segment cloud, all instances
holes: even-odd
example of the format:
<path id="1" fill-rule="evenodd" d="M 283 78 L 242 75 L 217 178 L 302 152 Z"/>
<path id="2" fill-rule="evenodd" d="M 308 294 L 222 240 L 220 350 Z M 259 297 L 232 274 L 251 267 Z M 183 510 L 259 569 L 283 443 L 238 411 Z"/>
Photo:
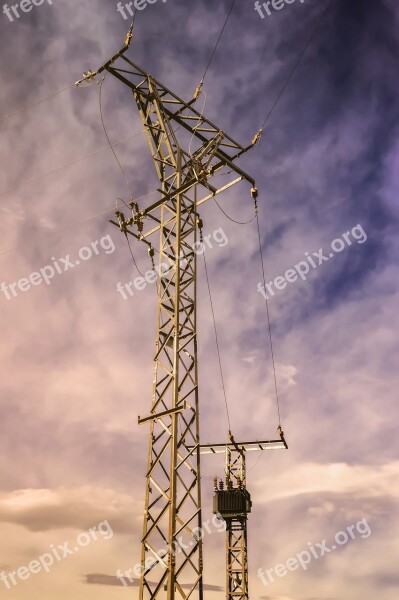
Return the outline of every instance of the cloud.
<path id="1" fill-rule="evenodd" d="M 139 579 L 131 580 L 126 579 L 124 584 L 118 577 L 101 574 L 89 574 L 85 576 L 87 584 L 102 585 L 108 586 L 131 587 L 139 587 L 140 583 Z M 208 584 L 204 584 L 203 589 L 207 591 L 212 591 L 221 592 L 225 590 L 222 587 Z M 184 589 L 191 589 L 191 586 L 188 584 L 183 584 L 180 586 Z M 155 585 L 155 582 L 150 582 L 149 581 L 150 585 Z"/>
<path id="2" fill-rule="evenodd" d="M 20 490 L 8 493 L 0 493 L 0 521 L 4 523 L 11 523 L 20 525 L 33 532 L 42 532 L 56 529 L 69 528 L 77 530 L 85 530 L 105 520 L 109 520 L 114 533 L 129 534 L 132 530 L 132 513 L 134 514 L 134 502 L 131 497 L 108 490 L 87 486 L 83 488 L 50 490 L 51 489 L 32 489 Z M 137 504 L 136 510 L 140 509 Z"/>
<path id="3" fill-rule="evenodd" d="M 330 464 L 308 463 L 295 467 L 295 470 L 281 473 L 275 479 L 275 485 L 272 491 L 268 491 L 263 497 L 266 502 L 308 494 L 314 495 L 329 492 L 339 494 L 365 495 L 371 498 L 395 498 L 399 497 L 399 482 L 397 478 L 399 467 L 399 461 L 392 461 L 377 468 L 373 465 L 351 465 L 343 463 Z M 258 480 L 254 486 L 263 490 L 268 479 L 264 478 Z M 329 508 L 330 512 L 331 506 L 327 504 L 325 508 Z"/>
<path id="4" fill-rule="evenodd" d="M 398 550 L 391 524 L 396 521 L 398 436 L 396 432 L 399 274 L 397 263 L 398 112 L 397 67 L 399 10 L 394 0 L 379 3 L 335 2 L 267 124 L 260 147 L 242 156 L 239 164 L 255 176 L 259 190 L 260 223 L 268 281 L 286 271 L 305 254 L 326 245 L 359 222 L 368 234 L 367 244 L 355 246 L 271 300 L 270 309 L 283 425 L 290 450 L 248 457 L 248 485 L 255 503 L 249 524 L 250 569 L 280 561 L 362 517 L 370 515 L 373 534 L 367 542 L 352 545 L 309 570 L 277 582 L 269 598 L 307 598 L 378 597 L 382 585 L 385 600 L 396 600 L 394 572 Z M 2 433 L 0 441 L 0 554 L 2 564 L 26 564 L 54 542 L 54 531 L 60 528 L 84 530 L 107 518 L 118 535 L 104 547 L 92 545 L 76 562 L 72 557 L 44 580 L 18 586 L 16 600 L 34 596 L 99 598 L 116 579 L 108 574 L 139 556 L 149 429 L 137 427 L 137 414 L 146 415 L 151 404 L 156 304 L 155 290 L 146 290 L 124 303 L 115 286 L 136 276 L 124 238 L 108 225 L 108 214 L 66 229 L 70 225 L 115 206 L 115 197 L 131 195 L 110 152 L 103 152 L 1 198 L 1 251 L 23 245 L 20 250 L 1 256 L 1 281 L 14 282 L 48 264 L 52 257 L 75 256 L 78 249 L 108 233 L 115 237 L 116 254 L 98 257 L 57 279 L 51 287 L 37 287 L 9 302 L 0 292 L 1 322 L 0 359 Z M 267 439 L 275 433 L 278 424 L 264 304 L 255 287 L 261 276 L 256 228 L 233 224 L 212 201 L 200 207 L 206 229 L 223 226 L 230 243 L 211 254 L 208 263 L 233 432 L 238 439 Z M 237 3 L 205 80 L 206 115 L 245 145 L 249 142 L 270 110 L 323 9 L 319 3 L 296 3 L 262 22 L 250 3 Z M 115 52 L 126 33 L 126 23 L 106 0 L 70 0 L 24 14 L 19 22 L 0 21 L 2 56 L 2 115 L 77 80 L 85 69 L 94 69 Z M 106 145 L 98 111 L 98 86 L 73 88 L 2 123 L 0 192 Z M 227 13 L 223 2 L 173 0 L 148 7 L 140 16 L 129 56 L 188 100 L 198 84 Z M 112 140 L 139 132 L 116 150 L 137 198 L 159 188 L 137 109 L 128 90 L 109 75 L 103 89 L 105 123 Z M 203 270 L 198 265 L 198 339 L 202 441 L 225 440 L 227 425 Z M 205 550 L 206 580 L 224 586 L 224 542 L 211 535 Z M 242 185 L 219 197 L 225 211 L 239 221 L 254 216 L 248 188 Z M 203 510 L 211 513 L 212 475 L 223 476 L 223 457 L 203 460 Z M 151 268 L 146 249 L 134 242 L 133 251 L 141 269 Z M 265 591 L 250 571 L 254 598 Z M 90 574 L 92 587 L 78 580 L 81 572 Z M 59 230 L 59 234 L 37 241 L 44 234 Z"/>
<path id="5" fill-rule="evenodd" d="M 323 597 L 319 596 L 315 597 L 307 597 L 299 596 L 301 597 L 295 596 L 297 597 L 289 596 L 260 596 L 260 600 L 336 600 L 336 598 L 332 597 Z"/>

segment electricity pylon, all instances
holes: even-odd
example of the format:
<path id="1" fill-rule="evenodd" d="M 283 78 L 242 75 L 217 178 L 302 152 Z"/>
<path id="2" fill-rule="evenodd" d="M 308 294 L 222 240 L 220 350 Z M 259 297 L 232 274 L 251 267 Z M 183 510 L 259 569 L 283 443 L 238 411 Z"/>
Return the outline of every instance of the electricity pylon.
<path id="1" fill-rule="evenodd" d="M 159 271 L 156 336 L 152 403 L 148 416 L 139 419 L 140 424 L 149 423 L 150 431 L 141 558 L 140 600 L 154 599 L 169 600 L 194 598 L 203 599 L 203 557 L 201 535 L 200 443 L 198 389 L 197 330 L 196 316 L 197 298 L 197 260 L 196 246 L 202 225 L 197 207 L 241 181 L 251 184 L 251 194 L 256 204 L 257 192 L 253 178 L 237 166 L 236 160 L 256 143 L 258 135 L 247 148 L 239 144 L 194 108 L 198 91 L 192 100 L 185 102 L 147 72 L 124 56 L 131 39 L 132 27 L 122 49 L 95 72 L 88 71 L 80 82 L 94 80 L 102 71 L 113 75 L 132 91 L 146 135 L 160 184 L 160 199 L 143 210 L 131 198 L 129 218 L 117 211 L 118 222 L 110 221 L 124 232 L 147 244 L 150 256 L 159 253 Z M 211 183 L 216 174 L 227 167 L 226 182 L 220 187 Z M 155 234 L 159 234 L 159 245 L 156 249 L 150 240 Z M 190 152 L 194 142 L 196 149 Z"/>
<path id="2" fill-rule="evenodd" d="M 279 439 L 263 441 L 243 442 L 237 442 L 229 431 L 230 442 L 226 443 L 200 445 L 200 454 L 214 454 L 225 453 L 225 483 L 220 480 L 219 485 L 215 477 L 213 512 L 226 522 L 226 600 L 249 600 L 248 577 L 248 538 L 247 519 L 252 507 L 251 497 L 247 489 L 246 474 L 246 452 L 261 451 L 288 448 L 282 429 L 278 427 Z"/>

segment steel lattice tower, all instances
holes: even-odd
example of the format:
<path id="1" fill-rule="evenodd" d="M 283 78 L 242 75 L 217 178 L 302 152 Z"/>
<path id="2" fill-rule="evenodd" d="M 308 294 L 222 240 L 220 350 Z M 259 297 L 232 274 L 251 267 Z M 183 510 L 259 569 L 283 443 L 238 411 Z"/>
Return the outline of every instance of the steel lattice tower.
<path id="1" fill-rule="evenodd" d="M 220 481 L 218 486 L 217 478 L 215 478 L 215 488 L 213 512 L 226 522 L 226 600 L 249 600 L 248 581 L 248 515 L 251 511 L 252 503 L 246 484 L 246 452 L 253 452 L 288 448 L 282 429 L 278 427 L 279 438 L 273 440 L 241 442 L 237 442 L 229 431 L 229 442 L 200 445 L 200 454 L 205 455 L 225 454 L 225 482 Z"/>
<path id="2" fill-rule="evenodd" d="M 131 89 L 143 124 L 160 184 L 160 199 L 142 211 L 131 201 L 132 214 L 127 218 L 119 211 L 117 224 L 123 232 L 147 243 L 151 254 L 155 252 L 149 238 L 159 234 L 159 269 L 162 274 L 158 286 L 157 327 L 154 361 L 154 378 L 152 402 L 149 415 L 138 422 L 150 424 L 150 432 L 141 559 L 142 571 L 139 600 L 203 598 L 203 562 L 201 537 L 198 533 L 201 526 L 200 455 L 196 305 L 197 254 L 194 250 L 201 224 L 197 208 L 206 201 L 244 179 L 254 188 L 255 181 L 235 164 L 235 160 L 253 146 L 243 147 L 223 132 L 194 108 L 195 99 L 185 102 L 145 71 L 124 56 L 128 46 L 128 38 L 125 46 L 96 72 L 85 73 L 85 79 L 91 79 L 105 70 Z M 230 174 L 223 187 L 215 187 L 210 183 L 215 174 L 227 166 Z M 187 148 L 196 139 L 196 150 L 189 154 Z"/>
<path id="3" fill-rule="evenodd" d="M 194 108 L 196 96 L 187 103 L 149 74 L 124 56 L 131 40 L 131 30 L 125 41 L 125 46 L 96 72 L 88 71 L 80 82 L 94 80 L 99 73 L 107 72 L 118 79 L 132 91 L 147 138 L 159 182 L 160 199 L 141 211 L 132 198 L 130 203 L 131 215 L 127 216 L 117 210 L 118 222 L 110 221 L 124 232 L 147 244 L 151 256 L 159 252 L 159 271 L 156 342 L 155 346 L 153 392 L 149 416 L 139 419 L 139 423 L 149 423 L 150 429 L 141 560 L 142 571 L 139 595 L 140 600 L 170 600 L 203 599 L 203 556 L 200 529 L 201 523 L 200 454 L 204 453 L 200 444 L 199 421 L 196 303 L 197 297 L 197 255 L 194 250 L 202 224 L 197 207 L 243 180 L 251 185 L 252 198 L 256 200 L 257 192 L 253 178 L 236 165 L 236 159 L 253 147 L 259 135 L 245 148 L 226 134 Z M 246 550 L 246 527 L 245 538 L 237 538 L 236 530 L 231 530 L 227 559 L 231 564 L 228 586 L 232 586 L 236 571 L 235 562 L 239 559 L 235 544 Z M 213 177 L 227 167 L 228 171 L 223 187 L 211 185 Z M 241 566 L 247 591 L 247 560 Z M 159 247 L 149 241 L 159 235 Z M 196 151 L 190 152 L 193 139 L 196 143 Z M 281 440 L 263 443 L 282 445 Z M 233 596 L 246 599 L 248 595 Z M 232 460 L 231 474 L 235 468 Z M 255 449 L 261 448 L 259 441 Z"/>

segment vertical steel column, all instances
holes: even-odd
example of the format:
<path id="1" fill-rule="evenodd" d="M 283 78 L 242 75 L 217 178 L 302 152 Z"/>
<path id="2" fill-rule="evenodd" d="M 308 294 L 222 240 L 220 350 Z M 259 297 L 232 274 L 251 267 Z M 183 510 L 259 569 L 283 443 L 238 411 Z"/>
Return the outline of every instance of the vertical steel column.
<path id="1" fill-rule="evenodd" d="M 248 589 L 248 565 L 247 542 L 247 517 L 245 516 L 231 518 L 226 520 L 226 600 L 248 600 L 249 596 Z M 246 476 L 245 453 L 243 449 L 237 446 L 232 448 L 226 445 L 226 489 L 231 489 L 235 487 L 246 489 Z"/>
<path id="2" fill-rule="evenodd" d="M 183 156 L 150 75 L 147 82 L 152 101 L 143 101 L 141 94 L 135 94 L 162 187 L 162 193 L 169 196 L 160 207 L 160 240 L 157 331 L 154 362 L 155 368 L 152 406 L 150 415 L 151 429 L 146 480 L 145 513 L 141 556 L 142 572 L 139 600 L 162 599 L 170 600 L 191 598 L 202 600 L 202 543 L 198 531 L 202 524 L 201 519 L 198 394 L 196 315 L 196 254 L 193 249 L 197 237 L 196 184 L 192 185 L 183 193 L 173 193 L 192 180 L 192 165 L 183 166 Z M 187 445 L 194 445 L 196 449 L 188 449 Z"/>

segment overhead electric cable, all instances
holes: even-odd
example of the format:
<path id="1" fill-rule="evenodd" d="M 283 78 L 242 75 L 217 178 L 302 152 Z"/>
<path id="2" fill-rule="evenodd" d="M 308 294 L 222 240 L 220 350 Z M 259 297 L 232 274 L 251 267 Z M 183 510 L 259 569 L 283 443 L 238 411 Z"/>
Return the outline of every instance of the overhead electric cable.
<path id="1" fill-rule="evenodd" d="M 73 87 L 74 87 L 75 83 L 72 83 L 59 90 L 52 93 L 43 98 L 40 99 L 24 107 L 22 107 L 11 113 L 0 118 L 0 124 L 8 119 L 37 105 L 52 97 L 53 97 Z"/>
<path id="2" fill-rule="evenodd" d="M 205 253 L 203 253 L 204 264 L 207 284 L 213 321 L 214 331 L 219 365 L 221 380 L 223 391 L 226 410 L 229 432 L 231 432 L 231 424 L 228 404 L 225 384 L 221 359 L 220 349 L 215 314 L 212 297 L 210 283 L 205 255 Z"/>
<path id="3" fill-rule="evenodd" d="M 201 83 L 203 83 L 210 67 L 214 57 L 219 44 L 223 35 L 225 29 L 229 20 L 237 0 L 233 0 L 225 21 L 221 30 L 218 38 L 211 55 L 205 70 L 202 78 Z"/>
<path id="4" fill-rule="evenodd" d="M 197 123 L 198 124 L 193 127 L 193 132 L 190 140 L 188 152 L 188 153 L 192 159 L 193 157 L 191 152 L 191 148 L 193 140 L 196 134 L 197 129 L 202 125 L 203 121 L 203 116 L 205 109 L 207 98 L 206 92 L 204 91 L 199 92 L 204 95 L 204 100 L 200 116 L 198 119 Z"/>
<path id="5" fill-rule="evenodd" d="M 106 138 L 121 172 L 124 178 L 127 188 L 131 195 L 131 200 L 133 200 L 132 188 L 129 181 L 110 140 L 105 124 L 103 115 L 102 104 L 102 89 L 103 83 L 105 79 L 105 74 L 100 83 L 99 88 L 99 105 L 100 115 L 101 121 Z M 130 209 L 129 205 L 123 200 L 122 200 L 126 206 Z"/>
<path id="6" fill-rule="evenodd" d="M 238 221 L 229 216 L 220 205 L 216 199 L 215 195 L 214 198 L 214 199 L 217 205 L 220 210 L 228 219 L 236 224 L 242 225 L 246 225 L 251 223 L 255 220 L 256 216 L 256 215 L 251 219 L 247 221 L 241 222 L 242 221 Z"/>
<path id="7" fill-rule="evenodd" d="M 266 116 L 261 127 L 261 131 L 263 129 L 273 113 L 276 107 L 284 93 L 307 50 L 324 20 L 334 0 L 330 0 L 326 8 L 322 14 L 310 36 L 305 45 L 302 51 L 294 65 L 289 75 L 276 99 L 270 110 Z M 258 145 L 260 145 L 261 139 Z"/>
<path id="8" fill-rule="evenodd" d="M 138 272 L 142 277 L 144 276 L 142 272 L 140 270 L 136 261 L 133 253 L 128 235 L 125 232 L 125 235 L 130 252 L 132 259 L 133 262 Z"/>
<path id="9" fill-rule="evenodd" d="M 133 203 L 134 197 L 132 187 L 119 159 L 111 143 L 105 124 L 102 107 L 102 87 L 106 76 L 104 75 L 101 80 L 99 87 L 99 106 L 101 122 L 103 127 L 104 132 L 115 159 L 125 181 L 127 188 L 130 193 L 130 199 Z M 128 246 L 132 260 L 139 274 L 143 277 L 143 274 L 139 268 L 134 255 L 130 242 L 129 237 L 125 231 L 125 235 Z M 129 210 L 132 210 L 132 206 L 129 206 L 122 198 L 121 200 Z M 131 27 L 131 31 L 132 31 L 134 23 L 136 11 L 133 16 L 133 21 Z"/>
<path id="10" fill-rule="evenodd" d="M 262 449 L 259 454 L 257 459 L 253 465 L 247 470 L 247 475 L 256 467 L 259 462 L 265 451 Z"/>
<path id="11" fill-rule="evenodd" d="M 272 335 L 270 315 L 268 299 L 265 293 L 265 304 L 267 316 L 268 330 L 272 362 L 273 369 L 275 390 L 276 398 L 276 402 L 278 415 L 279 427 L 281 426 L 281 419 L 279 398 L 277 382 L 275 363 L 274 351 Z M 266 293 L 266 281 L 264 264 L 263 251 L 260 230 L 259 219 L 258 214 L 256 214 L 257 228 L 258 235 L 260 256 L 262 269 L 263 283 L 265 291 Z"/>

